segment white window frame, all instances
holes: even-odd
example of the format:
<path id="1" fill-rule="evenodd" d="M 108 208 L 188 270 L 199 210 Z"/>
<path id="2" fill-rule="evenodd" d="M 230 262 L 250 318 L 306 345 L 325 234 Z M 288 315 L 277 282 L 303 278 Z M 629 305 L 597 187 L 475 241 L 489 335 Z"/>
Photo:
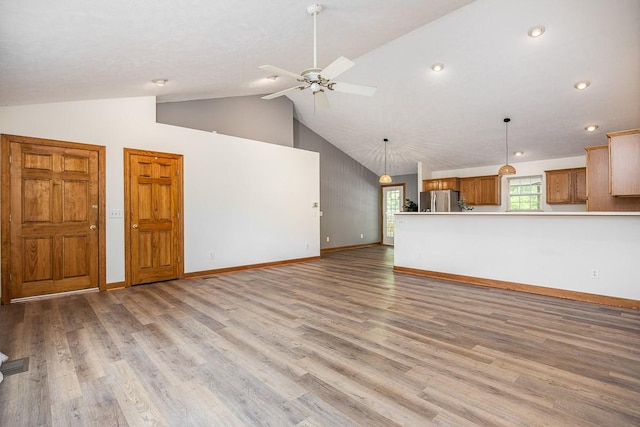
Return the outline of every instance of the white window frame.
<path id="1" fill-rule="evenodd" d="M 507 205 L 507 211 L 516 212 L 536 212 L 543 211 L 542 207 L 543 205 L 542 195 L 543 189 L 543 179 L 542 175 L 532 175 L 530 176 L 520 176 L 516 177 L 508 178 L 507 187 L 508 192 Z M 511 197 L 518 197 L 521 196 L 538 196 L 538 209 L 511 209 Z M 523 181 L 527 180 L 527 179 L 531 181 L 527 184 L 518 184 L 523 187 L 534 184 L 536 181 L 539 182 L 539 192 L 523 193 L 513 194 L 511 193 L 512 181 Z"/>

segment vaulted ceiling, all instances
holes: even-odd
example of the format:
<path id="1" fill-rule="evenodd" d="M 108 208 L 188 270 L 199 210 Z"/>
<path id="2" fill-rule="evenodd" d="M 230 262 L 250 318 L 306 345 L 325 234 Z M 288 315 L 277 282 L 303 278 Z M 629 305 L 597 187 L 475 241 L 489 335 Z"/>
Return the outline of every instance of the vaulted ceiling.
<path id="1" fill-rule="evenodd" d="M 640 0 L 405 0 L 398 2 L 379 0 L 320 0 L 324 8 L 318 17 L 318 65 L 322 68 L 341 55 L 354 60 L 357 65 L 336 80 L 378 87 L 372 98 L 329 91 L 330 109 L 315 111 L 310 91 L 289 93 L 297 119 L 376 173 L 383 172 L 384 138 L 388 138 L 388 170 L 392 174 L 414 173 L 419 160 L 431 171 L 503 164 L 505 155 L 504 117 L 512 117 L 509 129 L 509 152 L 524 151 L 524 155 L 513 162 L 583 155 L 585 146 L 605 144 L 607 132 L 640 127 Z M 271 81 L 258 66 L 268 64 L 297 72 L 313 66 L 313 20 L 306 10 L 310 3 L 295 0 L 137 1 L 116 0 L 97 2 L 82 0 L 0 0 L 0 106 L 105 98 L 157 95 L 159 102 L 265 94 L 291 87 L 296 82 L 283 76 Z M 526 32 L 536 24 L 546 27 L 543 36 L 531 39 Z M 573 84 L 583 80 L 591 81 L 588 88 L 579 92 Z M 165 87 L 153 86 L 151 79 L 168 78 Z M 444 63 L 444 70 L 436 74 L 430 69 L 434 63 Z M 599 126 L 595 132 L 586 132 L 584 128 L 591 123 Z"/>

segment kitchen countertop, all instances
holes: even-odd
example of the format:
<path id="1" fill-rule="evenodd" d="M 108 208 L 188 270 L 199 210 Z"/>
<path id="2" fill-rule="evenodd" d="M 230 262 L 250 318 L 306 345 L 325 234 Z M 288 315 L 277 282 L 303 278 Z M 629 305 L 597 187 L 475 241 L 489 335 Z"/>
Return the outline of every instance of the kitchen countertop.
<path id="1" fill-rule="evenodd" d="M 604 216 L 608 217 L 613 216 L 631 216 L 640 217 L 640 212 L 550 212 L 546 211 L 532 212 L 479 212 L 467 211 L 465 212 L 399 212 L 395 215 L 420 216 L 440 215 L 455 216 L 537 216 L 570 216 L 591 217 Z"/>
<path id="2" fill-rule="evenodd" d="M 634 300 L 625 307 L 640 307 L 640 287 L 635 269 L 640 255 L 640 212 L 421 212 L 405 212 L 395 216 L 394 241 L 394 268 L 435 273 L 443 277 L 466 277 L 477 281 L 511 283 L 515 286 L 528 285 L 551 289 L 555 292 L 575 292 L 595 295 L 593 302 L 602 296 Z"/>

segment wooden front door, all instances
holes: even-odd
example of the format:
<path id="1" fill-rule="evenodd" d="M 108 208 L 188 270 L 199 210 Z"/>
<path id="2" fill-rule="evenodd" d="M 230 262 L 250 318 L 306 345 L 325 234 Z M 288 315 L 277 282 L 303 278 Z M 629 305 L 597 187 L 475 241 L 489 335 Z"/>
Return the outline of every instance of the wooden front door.
<path id="1" fill-rule="evenodd" d="M 3 288 L 3 304 L 13 299 L 102 287 L 104 283 L 104 266 L 101 262 L 101 245 L 104 240 L 103 193 L 100 180 L 104 169 L 104 147 L 5 135 L 2 138 L 3 162 L 3 277 L 3 284 L 9 283 L 8 292 Z"/>
<path id="2" fill-rule="evenodd" d="M 182 161 L 181 155 L 125 149 L 125 225 L 127 246 L 126 254 L 127 286 L 138 284 L 174 279 L 183 277 L 182 256 L 183 247 L 181 218 L 182 214 L 182 181 L 181 177 Z"/>

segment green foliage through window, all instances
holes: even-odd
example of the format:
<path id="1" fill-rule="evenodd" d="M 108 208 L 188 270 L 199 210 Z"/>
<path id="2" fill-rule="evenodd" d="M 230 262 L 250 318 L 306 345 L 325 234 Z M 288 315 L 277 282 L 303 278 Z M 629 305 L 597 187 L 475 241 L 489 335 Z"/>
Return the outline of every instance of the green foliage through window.
<path id="1" fill-rule="evenodd" d="M 509 178 L 509 200 L 508 211 L 540 211 L 541 209 L 542 176 L 538 175 L 539 176 L 534 176 L 513 178 Z"/>

